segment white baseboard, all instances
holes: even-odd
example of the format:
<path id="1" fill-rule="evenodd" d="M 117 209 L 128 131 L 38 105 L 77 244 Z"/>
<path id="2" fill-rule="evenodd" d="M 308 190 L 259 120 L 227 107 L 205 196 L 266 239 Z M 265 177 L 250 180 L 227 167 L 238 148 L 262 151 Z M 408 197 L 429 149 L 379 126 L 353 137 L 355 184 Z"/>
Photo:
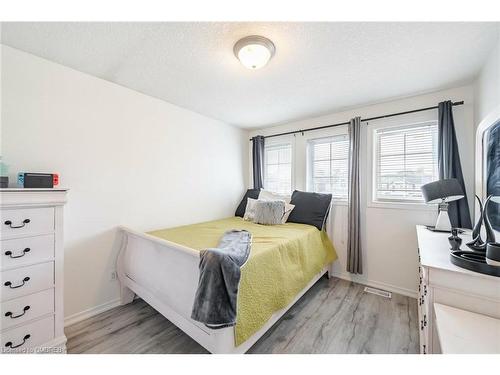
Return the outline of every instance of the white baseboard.
<path id="1" fill-rule="evenodd" d="M 84 320 L 109 310 L 120 305 L 120 299 L 118 298 L 108 302 L 80 312 L 73 314 L 69 316 L 65 317 L 64 323 L 65 327 L 66 327 Z"/>
<path id="2" fill-rule="evenodd" d="M 357 275 L 353 275 L 346 272 L 337 273 L 339 272 L 333 272 L 333 276 L 342 279 L 354 282 L 368 286 L 388 291 L 406 296 L 416 299 L 418 295 L 417 291 L 405 288 L 403 288 L 390 284 L 382 282 L 371 280 L 366 279 L 361 276 Z"/>

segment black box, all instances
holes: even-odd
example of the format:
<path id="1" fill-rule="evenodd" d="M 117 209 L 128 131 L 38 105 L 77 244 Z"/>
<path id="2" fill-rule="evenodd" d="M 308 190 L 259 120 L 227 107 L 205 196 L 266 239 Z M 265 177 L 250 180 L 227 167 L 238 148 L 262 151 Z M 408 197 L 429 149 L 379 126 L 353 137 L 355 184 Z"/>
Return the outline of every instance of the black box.
<path id="1" fill-rule="evenodd" d="M 0 176 L 0 188 L 8 188 L 9 178 L 8 176 Z"/>
<path id="2" fill-rule="evenodd" d="M 54 188 L 53 181 L 53 174 L 35 173 L 24 173 L 24 188 Z"/>

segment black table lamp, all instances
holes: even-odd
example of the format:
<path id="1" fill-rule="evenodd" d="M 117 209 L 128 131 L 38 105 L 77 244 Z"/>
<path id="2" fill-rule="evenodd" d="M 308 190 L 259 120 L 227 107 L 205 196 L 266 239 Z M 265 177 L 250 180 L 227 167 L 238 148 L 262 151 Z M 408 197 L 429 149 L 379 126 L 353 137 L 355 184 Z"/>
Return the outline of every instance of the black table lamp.
<path id="1" fill-rule="evenodd" d="M 445 179 L 436 181 L 423 185 L 421 189 L 424 199 L 427 204 L 439 204 L 439 213 L 435 227 L 429 227 L 430 230 L 449 232 L 451 231 L 451 225 L 448 213 L 448 202 L 458 200 L 464 198 L 464 193 L 457 179 Z"/>

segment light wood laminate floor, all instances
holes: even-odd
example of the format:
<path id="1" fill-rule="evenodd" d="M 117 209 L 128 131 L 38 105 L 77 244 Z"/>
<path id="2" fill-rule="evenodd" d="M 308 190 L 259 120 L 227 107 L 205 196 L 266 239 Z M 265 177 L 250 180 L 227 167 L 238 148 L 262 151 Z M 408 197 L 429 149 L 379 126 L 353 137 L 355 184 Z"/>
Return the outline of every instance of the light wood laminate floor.
<path id="1" fill-rule="evenodd" d="M 329 279 L 323 277 L 250 349 L 249 353 L 418 353 L 418 343 L 417 303 L 415 299 L 395 294 L 390 299 L 363 292 L 364 286 L 335 278 Z M 69 353 L 207 353 L 207 351 L 142 300 L 137 300 L 130 304 L 118 307 L 66 328 L 68 340 L 67 348 Z"/>

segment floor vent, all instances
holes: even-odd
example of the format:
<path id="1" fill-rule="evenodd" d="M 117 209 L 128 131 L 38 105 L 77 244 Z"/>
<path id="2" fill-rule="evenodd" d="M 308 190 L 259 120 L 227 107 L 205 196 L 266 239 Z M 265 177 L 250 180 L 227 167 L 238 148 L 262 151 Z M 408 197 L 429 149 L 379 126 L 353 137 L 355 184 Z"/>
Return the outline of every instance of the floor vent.
<path id="1" fill-rule="evenodd" d="M 392 293 L 390 292 L 379 289 L 369 287 L 365 287 L 364 289 L 364 293 L 365 292 L 378 295 L 387 298 L 392 298 Z"/>

